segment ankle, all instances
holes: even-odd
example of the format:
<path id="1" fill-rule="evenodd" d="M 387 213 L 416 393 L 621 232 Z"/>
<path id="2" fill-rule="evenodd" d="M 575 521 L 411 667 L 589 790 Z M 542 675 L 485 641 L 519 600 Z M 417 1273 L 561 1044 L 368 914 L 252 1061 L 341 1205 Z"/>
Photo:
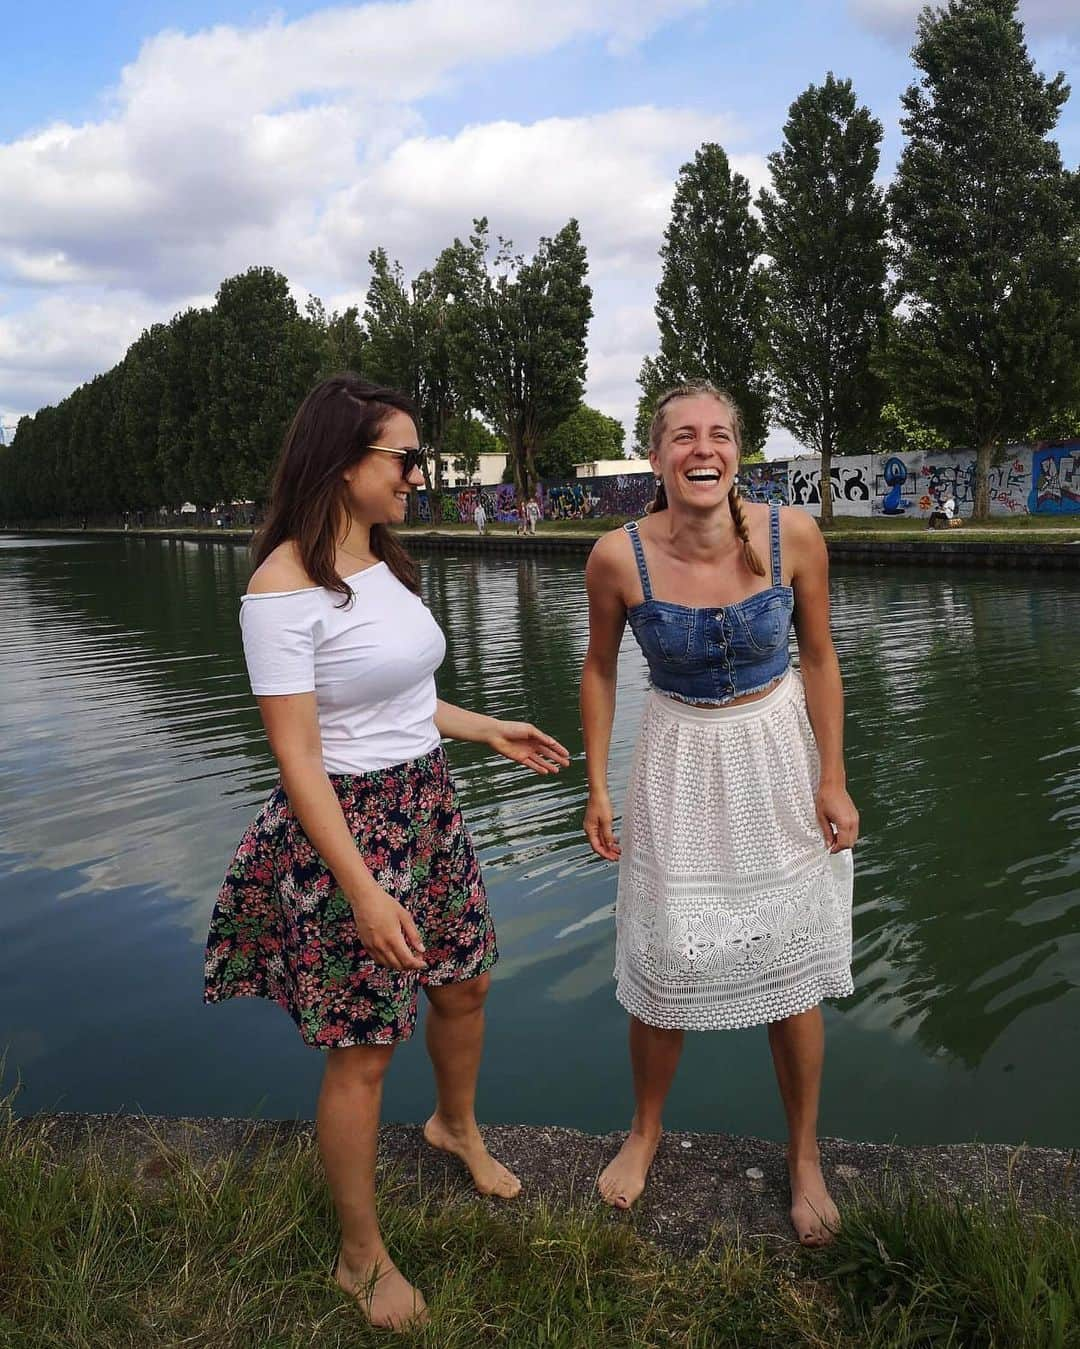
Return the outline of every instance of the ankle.
<path id="1" fill-rule="evenodd" d="M 393 1263 L 381 1239 L 372 1242 L 342 1243 L 339 1255 L 340 1262 L 351 1271 L 371 1270 L 375 1265 L 386 1267 Z"/>
<path id="2" fill-rule="evenodd" d="M 658 1120 L 640 1121 L 636 1115 L 631 1123 L 629 1133 L 631 1137 L 638 1138 L 650 1143 L 657 1143 L 663 1132 L 662 1123 Z"/>
<path id="3" fill-rule="evenodd" d="M 811 1143 L 795 1145 L 789 1143 L 787 1150 L 787 1157 L 789 1168 L 794 1170 L 806 1167 L 813 1167 L 820 1168 L 821 1157 L 818 1145 L 816 1141 Z"/>
<path id="4" fill-rule="evenodd" d="M 437 1106 L 429 1122 L 458 1137 L 467 1137 L 479 1133 L 479 1127 L 474 1114 L 470 1112 L 462 1115 L 450 1115 Z"/>

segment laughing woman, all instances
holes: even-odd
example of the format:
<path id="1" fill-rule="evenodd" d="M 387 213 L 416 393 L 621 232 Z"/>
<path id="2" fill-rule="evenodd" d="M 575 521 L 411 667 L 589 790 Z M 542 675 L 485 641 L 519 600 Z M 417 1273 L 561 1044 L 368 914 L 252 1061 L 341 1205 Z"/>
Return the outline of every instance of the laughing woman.
<path id="1" fill-rule="evenodd" d="M 419 596 L 416 567 L 387 527 L 405 519 L 409 495 L 420 483 L 417 417 L 411 403 L 399 393 L 344 374 L 321 382 L 304 400 L 284 441 L 268 518 L 255 546 L 256 567 L 240 610 L 247 670 L 282 778 L 241 841 L 218 897 L 207 944 L 205 998 L 263 996 L 290 1012 L 306 1043 L 328 1051 L 317 1113 L 318 1143 L 343 1233 L 335 1277 L 375 1325 L 400 1328 L 426 1319 L 424 1298 L 395 1267 L 382 1241 L 375 1208 L 375 1163 L 382 1083 L 396 1044 L 413 1033 L 421 988 L 429 1001 L 425 1035 L 435 1074 L 436 1108 L 423 1130 L 428 1143 L 461 1157 L 480 1193 L 512 1198 L 520 1188 L 518 1180 L 486 1151 L 473 1114 L 489 973 L 498 956 L 484 886 L 440 743 L 442 736 L 479 742 L 542 775 L 569 763 L 565 748 L 529 724 L 500 721 L 437 700 L 434 675 L 446 652 L 443 634 Z"/>
<path id="2" fill-rule="evenodd" d="M 816 1131 L 823 1053 L 822 998 L 850 994 L 852 855 L 859 817 L 846 790 L 842 748 L 843 699 L 839 668 L 830 635 L 826 549 L 815 521 L 802 511 L 741 502 L 736 488 L 741 426 L 732 400 L 707 384 L 675 388 L 660 400 L 651 428 L 651 462 L 660 482 L 651 514 L 601 538 L 586 565 L 591 634 L 582 678 L 581 703 L 590 792 L 584 827 L 594 852 L 618 863 L 616 995 L 628 1014 L 636 1110 L 626 1144 L 600 1177 L 600 1193 L 611 1204 L 628 1208 L 642 1191 L 660 1137 L 662 1108 L 679 1060 L 685 1031 L 766 1025 L 788 1125 L 792 1223 L 803 1244 L 827 1242 L 839 1219 L 820 1170 Z M 614 713 L 616 659 L 627 620 L 648 662 L 651 684 L 623 811 L 621 848 L 614 834 L 606 768 Z M 788 640 L 794 619 L 801 673 L 789 669 Z"/>

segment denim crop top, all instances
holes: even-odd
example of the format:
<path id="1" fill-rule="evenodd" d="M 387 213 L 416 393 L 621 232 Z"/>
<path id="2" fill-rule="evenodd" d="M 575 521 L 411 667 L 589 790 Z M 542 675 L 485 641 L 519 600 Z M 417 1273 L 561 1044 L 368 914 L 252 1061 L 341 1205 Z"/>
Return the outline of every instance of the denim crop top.
<path id="1" fill-rule="evenodd" d="M 660 693 L 686 703 L 720 705 L 767 688 L 786 672 L 790 663 L 788 641 L 794 604 L 792 587 L 782 584 L 779 506 L 770 505 L 771 587 L 725 607 L 693 608 L 654 599 L 636 520 L 624 525 L 633 545 L 644 596 L 643 602 L 628 609 L 627 618 L 648 664 L 652 686 Z"/>

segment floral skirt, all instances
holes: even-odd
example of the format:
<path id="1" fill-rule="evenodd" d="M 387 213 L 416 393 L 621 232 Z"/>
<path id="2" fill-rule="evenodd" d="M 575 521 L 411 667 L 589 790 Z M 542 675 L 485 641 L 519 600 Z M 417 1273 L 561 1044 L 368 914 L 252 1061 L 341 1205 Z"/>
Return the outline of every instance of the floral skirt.
<path id="1" fill-rule="evenodd" d="M 426 970 L 401 972 L 376 964 L 360 941 L 350 905 L 294 815 L 282 786 L 276 786 L 241 840 L 218 895 L 207 940 L 204 997 L 208 1004 L 243 995 L 269 998 L 290 1013 L 307 1043 L 318 1048 L 392 1043 L 409 1038 L 416 1024 L 418 988 L 468 980 L 491 968 L 497 960 L 495 936 L 479 866 L 459 808 L 444 752 L 440 748 L 414 761 L 358 775 L 329 776 L 359 851 L 379 885 L 410 912 L 425 943 Z"/>

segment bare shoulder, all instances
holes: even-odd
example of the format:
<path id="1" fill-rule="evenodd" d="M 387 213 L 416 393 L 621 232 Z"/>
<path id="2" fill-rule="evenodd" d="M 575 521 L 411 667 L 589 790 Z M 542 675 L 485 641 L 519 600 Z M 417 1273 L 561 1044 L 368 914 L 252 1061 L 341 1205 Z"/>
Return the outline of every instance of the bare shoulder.
<path id="1" fill-rule="evenodd" d="M 794 506 L 782 506 L 780 510 L 781 540 L 785 556 L 789 559 L 792 572 L 823 562 L 828 557 L 825 542 L 816 518 L 807 511 Z"/>
<path id="2" fill-rule="evenodd" d="M 265 593 L 296 590 L 313 587 L 313 583 L 304 568 L 295 541 L 287 540 L 274 549 L 252 574 L 246 592 L 251 595 Z"/>
<path id="3" fill-rule="evenodd" d="M 599 586 L 612 587 L 621 593 L 622 583 L 628 571 L 634 569 L 632 545 L 624 528 L 618 527 L 602 535 L 593 546 L 586 565 L 586 580 L 589 587 Z"/>

